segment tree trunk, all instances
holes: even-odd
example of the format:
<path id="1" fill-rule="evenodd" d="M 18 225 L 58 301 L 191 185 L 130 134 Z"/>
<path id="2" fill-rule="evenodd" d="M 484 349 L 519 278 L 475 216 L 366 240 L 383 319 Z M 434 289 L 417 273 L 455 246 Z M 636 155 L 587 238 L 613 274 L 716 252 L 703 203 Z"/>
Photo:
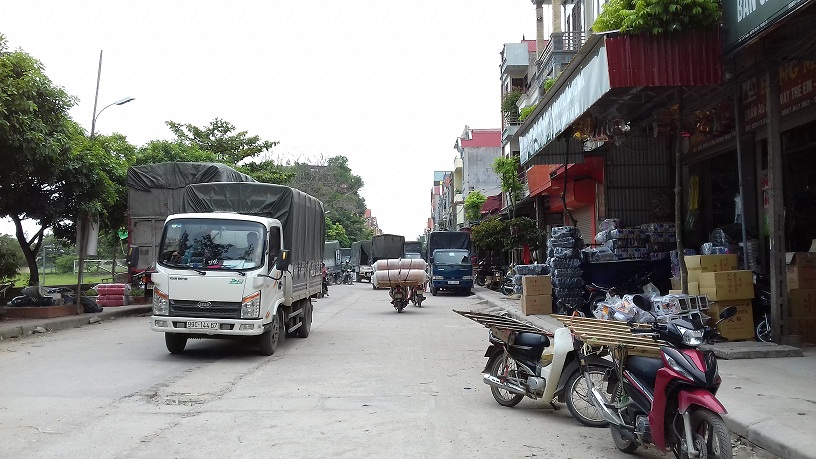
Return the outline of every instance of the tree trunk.
<path id="1" fill-rule="evenodd" d="M 10 215 L 16 227 L 16 237 L 26 260 L 30 273 L 29 282 L 29 286 L 36 285 L 39 283 L 39 275 L 36 257 L 42 242 L 43 234 L 45 228 L 41 228 L 30 241 L 26 239 L 22 226 L 20 218 L 15 215 Z"/>

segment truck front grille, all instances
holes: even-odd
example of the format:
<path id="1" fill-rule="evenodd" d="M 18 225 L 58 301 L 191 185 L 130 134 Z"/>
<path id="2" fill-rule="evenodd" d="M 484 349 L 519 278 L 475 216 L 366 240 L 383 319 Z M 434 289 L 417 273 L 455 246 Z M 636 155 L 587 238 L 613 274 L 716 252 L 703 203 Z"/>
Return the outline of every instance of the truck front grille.
<path id="1" fill-rule="evenodd" d="M 225 318 L 240 319 L 241 303 L 225 302 L 208 302 L 208 306 L 198 306 L 202 302 L 187 300 L 170 300 L 170 316 L 177 316 L 211 318 Z"/>

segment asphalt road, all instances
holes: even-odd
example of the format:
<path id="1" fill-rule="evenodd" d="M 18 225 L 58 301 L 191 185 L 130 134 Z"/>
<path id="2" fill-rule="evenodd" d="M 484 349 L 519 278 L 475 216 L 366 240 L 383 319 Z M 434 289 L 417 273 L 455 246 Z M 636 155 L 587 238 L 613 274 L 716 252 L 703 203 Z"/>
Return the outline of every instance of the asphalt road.
<path id="1" fill-rule="evenodd" d="M 594 429 L 578 425 L 562 404 L 557 412 L 541 401 L 525 400 L 513 409 L 499 406 L 481 381 L 487 330 L 451 311 L 455 309 L 478 309 L 485 306 L 474 296 L 429 296 L 422 308 L 410 306 L 400 315 L 389 305 L 387 292 L 364 284 L 330 286 L 330 296 L 316 301 L 310 338 L 288 338 L 271 358 L 260 356 L 254 343 L 193 339 L 181 356 L 167 353 L 162 336 L 150 330 L 147 317 L 133 317 L 0 343 L 0 457 L 25 457 L 301 457 L 500 458 L 511 457 L 614 458 L 633 457 L 616 451 L 607 429 Z M 664 457 L 653 449 L 638 451 L 637 457 Z"/>

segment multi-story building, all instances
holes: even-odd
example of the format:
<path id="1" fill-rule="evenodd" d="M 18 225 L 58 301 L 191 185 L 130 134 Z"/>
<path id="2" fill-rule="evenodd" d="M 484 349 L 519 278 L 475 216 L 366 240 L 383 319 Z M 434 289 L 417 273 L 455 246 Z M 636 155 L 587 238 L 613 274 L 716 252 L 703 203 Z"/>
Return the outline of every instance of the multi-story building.
<path id="1" fill-rule="evenodd" d="M 456 140 L 454 147 L 457 151 L 453 180 L 454 225 L 456 230 L 467 226 L 464 209 L 464 201 L 469 193 L 477 191 L 487 197 L 496 195 L 501 193 L 501 183 L 499 177 L 493 169 L 494 160 L 501 156 L 501 131 L 497 129 L 475 129 L 465 126 L 463 132 Z M 461 171 L 461 180 L 457 175 L 457 171 Z"/>
<path id="2" fill-rule="evenodd" d="M 448 200 L 447 191 L 444 186 L 446 179 L 452 172 L 447 171 L 434 171 L 434 175 L 433 186 L 431 192 L 431 224 L 430 231 L 447 230 L 449 226 L 448 216 L 450 211 L 451 202 Z"/>
<path id="3" fill-rule="evenodd" d="M 367 208 L 364 213 L 364 220 L 366 228 L 372 231 L 372 235 L 377 235 L 382 234 L 382 230 L 378 226 L 377 218 L 372 215 L 372 210 Z"/>

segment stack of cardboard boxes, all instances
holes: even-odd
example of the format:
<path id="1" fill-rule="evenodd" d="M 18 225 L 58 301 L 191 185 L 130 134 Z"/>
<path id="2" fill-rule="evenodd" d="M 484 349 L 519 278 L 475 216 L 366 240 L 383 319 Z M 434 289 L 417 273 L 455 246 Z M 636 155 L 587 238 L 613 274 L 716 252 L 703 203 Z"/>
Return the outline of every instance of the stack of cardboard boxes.
<path id="1" fill-rule="evenodd" d="M 788 308 L 786 320 L 786 334 L 800 335 L 803 342 L 816 343 L 816 252 L 794 252 L 786 254 L 787 270 L 788 304 Z"/>
<path id="2" fill-rule="evenodd" d="M 538 275 L 527 275 L 522 277 L 522 287 L 521 306 L 522 312 L 526 315 L 541 314 L 552 314 L 552 281 L 550 276 Z"/>
<path id="3" fill-rule="evenodd" d="M 755 335 L 753 316 L 752 299 L 754 297 L 753 274 L 750 270 L 737 270 L 737 254 L 722 254 L 720 255 L 702 255 L 688 256 L 684 258 L 688 272 L 689 294 L 705 295 L 711 303 L 709 313 L 712 318 L 712 323 L 717 320 L 721 311 L 726 308 L 732 306 L 736 307 L 738 313 L 727 321 L 720 323 L 719 330 L 722 335 L 732 341 L 753 339 Z"/>

